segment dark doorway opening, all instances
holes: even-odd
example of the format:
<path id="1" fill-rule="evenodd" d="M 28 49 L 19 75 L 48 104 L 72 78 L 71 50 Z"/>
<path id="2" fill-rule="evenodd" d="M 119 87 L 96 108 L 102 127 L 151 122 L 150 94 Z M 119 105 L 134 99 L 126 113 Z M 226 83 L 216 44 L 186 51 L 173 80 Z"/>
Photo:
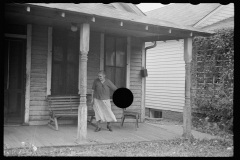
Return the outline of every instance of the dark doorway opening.
<path id="1" fill-rule="evenodd" d="M 4 43 L 4 123 L 5 125 L 12 124 L 21 124 L 24 122 L 25 96 L 25 85 L 26 63 L 26 40 L 24 39 L 10 38 L 6 38 L 5 36 Z"/>

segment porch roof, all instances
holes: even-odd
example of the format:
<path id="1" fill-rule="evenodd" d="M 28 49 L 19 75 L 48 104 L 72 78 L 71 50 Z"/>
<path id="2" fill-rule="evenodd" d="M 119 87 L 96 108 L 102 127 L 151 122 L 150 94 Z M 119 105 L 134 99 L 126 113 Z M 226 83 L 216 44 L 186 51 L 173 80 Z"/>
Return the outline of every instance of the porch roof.
<path id="1" fill-rule="evenodd" d="M 168 21 L 156 19 L 157 18 L 151 18 L 144 16 L 140 16 L 136 14 L 125 11 L 113 9 L 104 6 L 99 3 L 81 3 L 77 4 L 69 3 L 52 3 L 48 4 L 44 3 L 29 3 L 27 4 L 38 6 L 52 8 L 59 9 L 67 11 L 70 11 L 82 13 L 94 16 L 99 16 L 103 17 L 110 18 L 127 21 L 145 24 L 146 25 L 152 25 L 177 29 L 181 30 L 194 31 L 197 35 L 205 34 L 203 35 L 212 34 L 212 32 L 208 32 L 198 29 L 189 26 L 185 26 L 178 24 L 173 23 Z"/>
<path id="2" fill-rule="evenodd" d="M 124 34 L 133 35 L 142 38 L 143 41 L 150 41 L 163 40 L 178 39 L 195 36 L 209 36 L 213 34 L 213 32 L 209 32 L 198 29 L 188 26 L 177 24 L 171 22 L 148 17 L 146 16 L 141 16 L 136 14 L 121 10 L 119 10 L 107 7 L 103 4 L 99 3 L 81 3 L 77 4 L 69 3 L 52 3 L 48 4 L 42 3 L 28 3 L 24 4 L 14 4 L 16 5 L 25 6 L 29 6 L 35 8 L 39 10 L 44 9 L 50 10 L 54 12 L 66 12 L 66 19 L 68 18 L 67 14 L 74 14 L 91 19 L 92 17 L 96 18 L 96 22 L 91 24 L 92 27 L 99 28 L 99 26 L 103 28 L 109 32 L 115 33 L 116 31 L 120 34 Z M 123 25 L 119 25 L 122 21 Z"/>

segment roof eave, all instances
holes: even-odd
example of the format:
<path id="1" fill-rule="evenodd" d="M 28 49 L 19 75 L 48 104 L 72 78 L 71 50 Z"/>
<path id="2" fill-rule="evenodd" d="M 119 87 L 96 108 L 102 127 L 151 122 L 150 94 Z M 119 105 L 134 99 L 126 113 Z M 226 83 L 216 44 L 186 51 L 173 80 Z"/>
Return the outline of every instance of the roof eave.
<path id="1" fill-rule="evenodd" d="M 156 31 L 156 35 L 163 34 L 165 33 L 161 31 L 162 30 L 167 30 L 166 35 L 169 35 L 168 30 L 171 29 L 177 31 L 175 32 L 180 32 L 177 34 L 175 36 L 173 32 L 171 36 L 176 37 L 182 37 L 180 38 L 195 36 L 210 36 L 215 33 L 211 32 L 209 32 L 194 28 L 184 26 L 184 28 L 189 28 L 187 29 L 181 29 L 176 27 L 176 28 L 166 26 L 156 25 L 145 23 L 138 22 L 134 20 L 126 20 L 118 18 L 108 17 L 103 16 L 95 14 L 90 14 L 86 13 L 78 12 L 67 10 L 55 8 L 49 8 L 44 6 L 40 6 L 31 4 L 19 4 L 22 5 L 28 5 L 34 7 L 40 8 L 44 8 L 56 10 L 71 12 L 78 14 L 84 15 L 92 17 L 93 16 L 97 18 L 98 17 L 100 17 L 104 19 L 114 20 L 119 21 L 131 23 L 138 25 L 142 25 L 151 27 L 151 26 L 155 28 L 155 27 L 158 28 Z M 143 30 L 143 32 L 147 32 L 149 31 Z M 160 27 L 160 33 L 159 31 L 158 33 L 159 29 Z M 190 33 L 185 33 L 183 32 L 188 32 Z M 182 33 L 184 34 L 179 34 Z"/>

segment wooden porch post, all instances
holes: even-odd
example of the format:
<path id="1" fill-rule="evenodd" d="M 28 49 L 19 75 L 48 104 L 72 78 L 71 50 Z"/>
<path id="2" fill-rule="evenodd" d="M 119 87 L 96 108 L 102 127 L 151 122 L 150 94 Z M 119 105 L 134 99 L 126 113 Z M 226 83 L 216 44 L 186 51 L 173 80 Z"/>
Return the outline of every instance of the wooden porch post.
<path id="1" fill-rule="evenodd" d="M 31 54 L 32 42 L 32 24 L 27 24 L 27 48 L 26 65 L 26 84 L 25 101 L 25 111 L 24 120 L 24 124 L 29 124 L 29 118 L 30 102 L 30 88 L 31 72 L 31 56 L 32 52 Z"/>
<path id="2" fill-rule="evenodd" d="M 190 93 L 191 83 L 191 75 L 190 70 L 192 58 L 192 38 L 188 38 L 184 39 L 184 51 L 185 69 L 185 105 L 183 111 L 183 134 L 182 136 L 189 139 L 193 137 L 191 133 L 191 105 L 190 101 L 191 101 L 190 97 L 191 91 Z"/>
<path id="3" fill-rule="evenodd" d="M 80 103 L 78 111 L 78 122 L 77 139 L 77 143 L 84 142 L 86 141 L 87 129 L 87 107 L 86 103 L 87 83 L 87 55 L 89 50 L 90 26 L 89 24 L 85 23 L 81 25 L 80 30 L 80 46 L 79 65 L 79 87 L 80 99 Z"/>

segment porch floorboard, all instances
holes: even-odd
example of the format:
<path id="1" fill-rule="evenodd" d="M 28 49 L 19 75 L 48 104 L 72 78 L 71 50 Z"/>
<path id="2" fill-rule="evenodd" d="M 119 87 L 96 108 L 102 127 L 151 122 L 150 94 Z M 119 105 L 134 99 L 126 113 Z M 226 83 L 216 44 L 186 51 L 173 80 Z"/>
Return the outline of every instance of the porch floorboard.
<path id="1" fill-rule="evenodd" d="M 4 144 L 6 144 L 8 148 L 17 148 L 22 147 L 20 142 L 33 142 L 34 145 L 38 147 L 57 146 L 70 146 L 79 145 L 75 142 L 77 134 L 77 124 L 68 124 L 64 125 L 59 125 L 59 131 L 52 130 L 49 126 L 45 125 L 39 126 L 4 126 Z M 139 128 L 135 129 L 134 123 L 124 123 L 123 127 L 120 126 L 120 123 L 112 123 L 113 132 L 108 131 L 106 127 L 106 123 L 101 123 L 102 130 L 99 132 L 94 132 L 95 127 L 89 124 L 88 123 L 87 130 L 87 138 L 88 144 L 95 144 L 112 143 L 129 142 L 148 141 L 168 139 L 172 139 L 176 137 L 180 137 L 182 135 L 175 132 L 167 130 L 163 128 L 147 124 L 148 123 L 139 123 Z"/>

